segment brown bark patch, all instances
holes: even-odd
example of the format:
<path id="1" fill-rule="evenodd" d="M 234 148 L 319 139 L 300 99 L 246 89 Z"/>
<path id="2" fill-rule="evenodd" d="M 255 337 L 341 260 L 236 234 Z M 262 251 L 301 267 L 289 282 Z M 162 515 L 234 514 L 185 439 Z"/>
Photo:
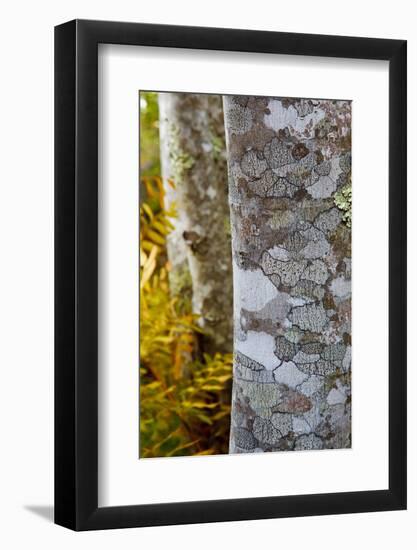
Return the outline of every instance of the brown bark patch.
<path id="1" fill-rule="evenodd" d="M 297 392 L 293 390 L 289 390 L 285 393 L 281 402 L 277 405 L 272 408 L 272 412 L 289 413 L 303 413 L 308 411 L 312 408 L 312 404 L 310 400 L 306 396 L 301 393 Z"/>
<path id="2" fill-rule="evenodd" d="M 294 159 L 299 160 L 300 160 L 309 154 L 309 149 L 302 143 L 298 143 L 293 147 L 291 152 Z"/>

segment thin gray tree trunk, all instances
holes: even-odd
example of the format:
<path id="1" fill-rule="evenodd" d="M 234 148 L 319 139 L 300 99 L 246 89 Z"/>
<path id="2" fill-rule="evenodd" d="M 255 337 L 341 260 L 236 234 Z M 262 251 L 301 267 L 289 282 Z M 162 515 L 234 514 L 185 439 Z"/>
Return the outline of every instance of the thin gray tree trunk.
<path id="1" fill-rule="evenodd" d="M 234 287 L 234 368 L 230 448 L 230 453 L 238 453 L 351 447 L 351 237 L 349 211 L 351 150 L 351 104 L 347 101 L 313 100 L 230 96 L 224 98 L 224 103 L 229 175 L 229 196 L 231 212 Z"/>
<path id="2" fill-rule="evenodd" d="M 221 96 L 178 93 L 159 93 L 162 170 L 165 181 L 171 177 L 175 184 L 175 190 L 168 186 L 166 196 L 168 205 L 175 202 L 178 214 L 175 231 L 170 234 L 168 240 L 168 254 L 171 264 L 170 283 L 174 293 L 181 295 L 191 282 L 193 311 L 200 315 L 199 322 L 204 331 L 203 342 L 203 352 L 232 352 L 232 282 L 231 251 L 227 175 L 223 113 Z"/>

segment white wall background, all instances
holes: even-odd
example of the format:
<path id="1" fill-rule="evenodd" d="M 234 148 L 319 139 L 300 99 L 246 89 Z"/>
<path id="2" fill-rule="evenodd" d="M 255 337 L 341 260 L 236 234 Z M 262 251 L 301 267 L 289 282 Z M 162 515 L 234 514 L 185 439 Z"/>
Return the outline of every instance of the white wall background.
<path id="1" fill-rule="evenodd" d="M 0 447 L 0 544 L 7 549 L 31 547 L 48 549 L 91 548 L 142 548 L 199 549 L 237 547 L 242 549 L 262 546 L 319 549 L 350 549 L 370 544 L 379 550 L 396 547 L 416 539 L 417 503 L 416 479 L 417 448 L 416 353 L 415 342 L 417 326 L 416 305 L 417 272 L 416 249 L 417 217 L 415 213 L 417 194 L 415 183 L 417 174 L 414 153 L 417 149 L 416 125 L 417 63 L 417 41 L 413 3 L 406 0 L 338 3 L 324 0 L 289 2 L 259 0 L 255 2 L 214 0 L 205 3 L 167 0 L 155 2 L 92 0 L 40 0 L 33 2 L 16 0 L 3 6 L 1 32 L 0 147 L 0 259 Z M 75 17 L 82 18 L 274 30 L 296 32 L 403 38 L 409 40 L 409 240 L 409 465 L 409 511 L 402 512 L 169 527 L 75 534 L 52 524 L 53 464 L 53 26 Z"/>

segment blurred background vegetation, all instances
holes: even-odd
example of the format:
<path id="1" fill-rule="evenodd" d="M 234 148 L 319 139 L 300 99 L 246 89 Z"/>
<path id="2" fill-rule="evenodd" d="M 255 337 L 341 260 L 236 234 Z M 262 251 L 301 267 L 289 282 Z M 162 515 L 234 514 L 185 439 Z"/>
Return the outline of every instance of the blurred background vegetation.
<path id="1" fill-rule="evenodd" d="M 178 296 L 171 295 L 169 285 L 170 263 L 167 256 L 166 239 L 175 226 L 177 215 L 175 204 L 166 209 L 164 200 L 166 184 L 175 187 L 176 181 L 164 182 L 161 175 L 158 98 L 156 93 L 142 91 L 139 98 L 140 104 L 140 446 L 140 458 L 192 455 L 227 454 L 229 443 L 232 360 L 232 353 L 221 353 L 207 354 L 198 346 L 203 329 L 198 325 L 198 317 L 192 310 L 191 299 L 188 295 Z"/>

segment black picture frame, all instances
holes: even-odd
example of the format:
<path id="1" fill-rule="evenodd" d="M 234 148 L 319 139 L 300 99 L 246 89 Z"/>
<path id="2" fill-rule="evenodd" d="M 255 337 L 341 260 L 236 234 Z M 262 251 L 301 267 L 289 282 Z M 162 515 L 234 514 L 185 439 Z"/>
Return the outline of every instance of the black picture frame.
<path id="1" fill-rule="evenodd" d="M 99 21 L 75 20 L 55 27 L 55 523 L 76 530 L 88 530 L 223 521 L 396 510 L 406 509 L 406 112 L 406 40 L 394 40 L 210 28 L 187 27 Z M 110 507 L 98 507 L 98 283 L 98 44 L 113 44 L 202 49 L 230 51 L 379 60 L 389 60 L 389 443 L 389 488 L 385 490 L 236 499 Z"/>

